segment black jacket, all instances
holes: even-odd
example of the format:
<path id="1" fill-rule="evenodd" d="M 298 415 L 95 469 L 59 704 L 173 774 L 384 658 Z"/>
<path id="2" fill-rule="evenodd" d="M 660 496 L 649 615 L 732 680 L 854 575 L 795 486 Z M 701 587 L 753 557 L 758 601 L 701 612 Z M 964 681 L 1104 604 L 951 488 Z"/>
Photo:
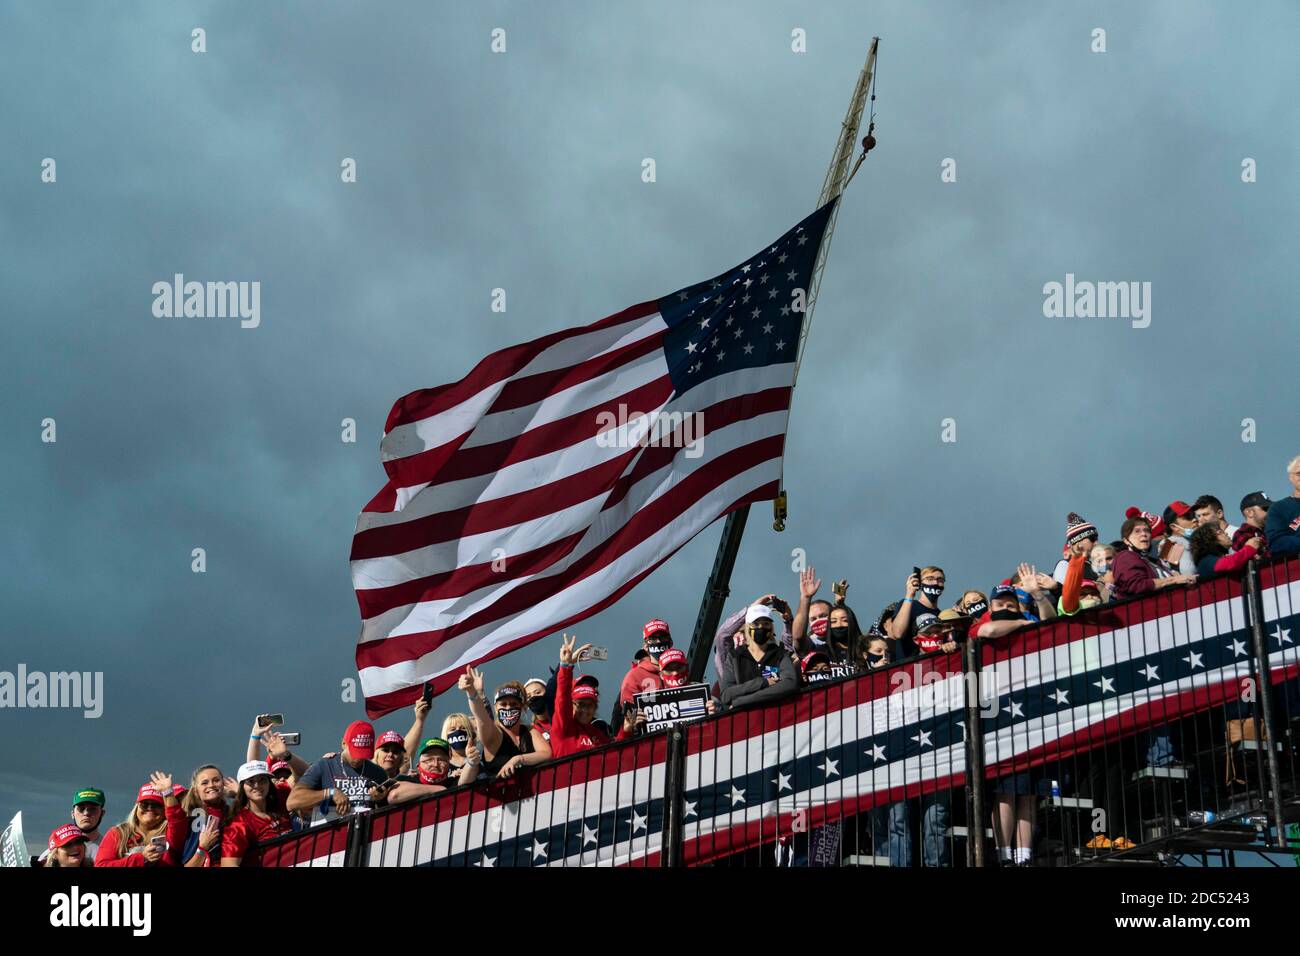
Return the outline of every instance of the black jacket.
<path id="1" fill-rule="evenodd" d="M 720 679 L 722 704 L 728 709 L 769 702 L 796 693 L 799 686 L 799 676 L 793 658 L 778 642 L 772 641 L 761 661 L 756 661 L 750 653 L 748 642 L 737 647 L 724 658 L 724 667 Z M 777 668 L 779 672 L 777 681 L 769 686 L 763 672 L 767 667 Z"/>

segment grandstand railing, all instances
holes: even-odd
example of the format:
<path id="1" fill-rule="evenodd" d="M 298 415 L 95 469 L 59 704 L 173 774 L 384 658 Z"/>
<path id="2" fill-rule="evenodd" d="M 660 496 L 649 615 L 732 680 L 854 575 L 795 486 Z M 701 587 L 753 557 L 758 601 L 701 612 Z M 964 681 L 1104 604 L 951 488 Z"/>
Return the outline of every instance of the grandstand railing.
<path id="1" fill-rule="evenodd" d="M 263 863 L 276 866 L 556 866 L 987 865 L 1000 858 L 1005 834 L 1043 866 L 1154 859 L 1226 845 L 1287 847 L 1284 823 L 1300 818 L 1295 733 L 1300 723 L 1300 561 L 1252 562 L 1246 571 L 1037 624 L 1000 639 L 973 640 L 954 653 L 931 655 L 811 688 L 773 705 L 720 714 L 691 724 L 548 763 L 508 781 L 487 781 L 287 836 L 266 845 Z"/>

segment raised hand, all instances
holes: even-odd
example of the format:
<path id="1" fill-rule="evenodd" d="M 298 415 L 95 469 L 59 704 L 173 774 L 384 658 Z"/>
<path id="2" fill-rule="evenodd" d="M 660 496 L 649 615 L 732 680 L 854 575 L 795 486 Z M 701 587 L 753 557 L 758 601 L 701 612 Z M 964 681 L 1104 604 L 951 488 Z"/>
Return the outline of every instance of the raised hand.
<path id="1" fill-rule="evenodd" d="M 221 840 L 220 825 L 220 818 L 209 813 L 202 828 L 198 834 L 198 845 L 206 851 L 210 851 Z"/>
<path id="2" fill-rule="evenodd" d="M 223 780 L 223 789 L 225 796 L 233 799 L 237 797 L 239 789 L 239 783 L 232 777 L 226 776 Z"/>
<path id="3" fill-rule="evenodd" d="M 816 595 L 821 586 L 821 581 L 816 576 L 814 567 L 810 566 L 800 573 L 800 591 L 801 597 L 810 599 Z"/>
<path id="4" fill-rule="evenodd" d="M 1031 592 L 1038 588 L 1037 581 L 1037 569 L 1031 564 L 1023 562 L 1018 565 L 1017 570 L 1021 588 L 1026 591 Z"/>
<path id="5" fill-rule="evenodd" d="M 173 780 L 172 775 L 160 771 L 156 771 L 151 774 L 150 780 L 151 785 L 165 797 L 171 796 L 173 787 Z"/>
<path id="6" fill-rule="evenodd" d="M 269 757 L 274 758 L 280 758 L 288 752 L 288 748 L 283 739 L 282 735 L 277 732 L 267 733 L 262 735 Z"/>
<path id="7" fill-rule="evenodd" d="M 426 701 L 421 697 L 416 703 L 414 709 L 416 720 L 424 721 L 431 709 L 431 701 Z"/>
<path id="8" fill-rule="evenodd" d="M 484 677 L 483 673 L 472 666 L 467 666 L 465 677 L 469 677 L 473 689 L 476 695 L 482 695 L 484 686 Z"/>
<path id="9" fill-rule="evenodd" d="M 920 580 L 918 575 L 909 573 L 905 586 L 905 598 L 914 598 L 916 594 L 920 589 Z"/>

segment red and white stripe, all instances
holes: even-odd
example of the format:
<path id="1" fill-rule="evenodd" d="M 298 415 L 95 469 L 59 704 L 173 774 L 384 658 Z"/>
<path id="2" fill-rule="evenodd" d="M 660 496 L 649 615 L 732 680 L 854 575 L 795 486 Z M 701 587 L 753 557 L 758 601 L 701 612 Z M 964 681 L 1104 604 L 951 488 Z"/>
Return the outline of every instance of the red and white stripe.
<path id="1" fill-rule="evenodd" d="M 793 376 L 793 362 L 718 375 L 676 398 L 662 346 L 667 326 L 651 301 L 587 326 L 560 332 L 489 355 L 459 383 L 409 394 L 394 404 L 380 450 L 389 481 L 359 516 L 350 562 L 363 621 L 356 660 L 371 717 L 411 703 L 427 679 L 440 691 L 452 685 L 466 665 L 492 659 L 590 616 L 613 603 L 715 519 L 741 505 L 776 497 Z M 701 455 L 688 458 L 683 447 L 601 445 L 599 415 L 622 407 L 643 415 L 702 412 Z"/>

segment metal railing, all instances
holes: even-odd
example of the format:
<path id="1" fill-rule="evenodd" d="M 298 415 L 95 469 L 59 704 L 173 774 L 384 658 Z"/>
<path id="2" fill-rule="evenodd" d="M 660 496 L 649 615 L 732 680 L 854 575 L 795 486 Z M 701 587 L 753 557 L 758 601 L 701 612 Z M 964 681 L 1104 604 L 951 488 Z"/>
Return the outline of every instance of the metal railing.
<path id="1" fill-rule="evenodd" d="M 1293 558 L 1249 566 L 1247 571 L 1033 625 L 999 639 L 972 639 L 952 654 L 935 654 L 810 688 L 775 704 L 739 710 L 542 765 L 512 780 L 483 782 L 282 838 L 266 846 L 266 865 L 447 866 L 694 866 L 987 865 L 1031 860 L 1036 866 L 1160 861 L 1240 847 L 1287 850 L 1286 824 L 1300 819 L 1295 735 L 1300 715 L 1300 563 Z"/>

